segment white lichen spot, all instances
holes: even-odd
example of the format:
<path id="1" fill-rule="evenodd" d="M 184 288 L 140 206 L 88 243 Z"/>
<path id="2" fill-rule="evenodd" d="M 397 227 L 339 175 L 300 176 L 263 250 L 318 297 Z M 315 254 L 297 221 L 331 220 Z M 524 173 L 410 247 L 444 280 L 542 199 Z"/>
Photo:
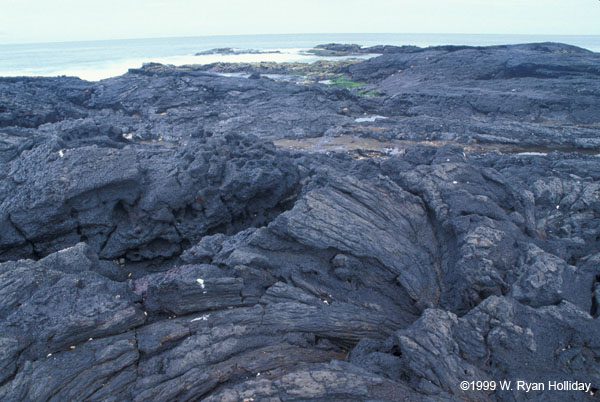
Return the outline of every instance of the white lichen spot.
<path id="1" fill-rule="evenodd" d="M 210 316 L 210 314 L 207 314 L 202 316 L 191 320 L 190 322 L 201 321 L 199 320 L 203 321 L 207 321 Z"/>
<path id="2" fill-rule="evenodd" d="M 197 279 L 196 280 L 196 281 L 201 287 L 203 289 L 205 288 L 204 281 L 204 280 L 199 278 Z"/>

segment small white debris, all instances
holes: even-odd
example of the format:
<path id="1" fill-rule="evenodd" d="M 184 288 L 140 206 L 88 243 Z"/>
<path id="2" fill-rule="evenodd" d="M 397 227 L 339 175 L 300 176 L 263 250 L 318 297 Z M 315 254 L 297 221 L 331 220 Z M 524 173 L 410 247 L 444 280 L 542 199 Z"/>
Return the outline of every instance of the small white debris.
<path id="1" fill-rule="evenodd" d="M 210 314 L 205 314 L 207 315 L 204 315 L 200 317 L 194 319 L 189 322 L 201 321 L 199 320 L 206 321 L 207 321 L 210 316 Z"/>
<path id="2" fill-rule="evenodd" d="M 75 346 L 70 346 L 70 349 L 73 350 L 77 347 Z"/>
<path id="3" fill-rule="evenodd" d="M 59 157 L 62 158 L 64 157 L 64 153 L 63 150 L 59 150 Z"/>
<path id="4" fill-rule="evenodd" d="M 362 122 L 373 122 L 379 119 L 387 119 L 387 117 L 378 115 L 373 115 L 373 116 L 358 118 L 354 121 L 359 123 Z"/>
<path id="5" fill-rule="evenodd" d="M 262 374 L 259 372 L 255 375 L 258 377 Z"/>
<path id="6" fill-rule="evenodd" d="M 324 304 L 329 305 L 329 302 L 326 300 L 322 300 Z"/>
<path id="7" fill-rule="evenodd" d="M 47 358 L 50 358 L 52 355 L 52 353 L 48 353 L 50 354 L 47 354 Z"/>
<path id="8" fill-rule="evenodd" d="M 393 148 L 389 154 L 393 156 L 401 155 L 404 154 L 404 150 L 402 148 L 402 150 L 396 147 L 394 148 Z"/>
<path id="9" fill-rule="evenodd" d="M 128 140 L 131 140 L 132 138 L 132 133 L 124 133 L 123 132 L 122 137 Z"/>
<path id="10" fill-rule="evenodd" d="M 560 205 L 557 205 L 556 208 L 557 210 L 560 209 Z"/>
<path id="11" fill-rule="evenodd" d="M 146 311 L 144 311 L 144 315 L 147 316 L 148 315 Z"/>
<path id="12" fill-rule="evenodd" d="M 129 273 L 128 276 L 128 278 L 131 278 L 132 277 L 132 273 Z"/>
<path id="13" fill-rule="evenodd" d="M 116 299 L 120 299 L 120 295 L 116 295 L 115 298 Z"/>
<path id="14" fill-rule="evenodd" d="M 458 181 L 455 180 L 451 183 L 455 184 L 458 184 Z"/>
<path id="15" fill-rule="evenodd" d="M 90 337 L 88 340 L 89 341 L 93 341 L 93 338 Z"/>
<path id="16" fill-rule="evenodd" d="M 204 280 L 199 278 L 197 279 L 196 280 L 196 281 L 201 287 L 203 289 L 205 288 L 204 281 Z"/>
<path id="17" fill-rule="evenodd" d="M 547 156 L 547 153 L 539 152 L 520 152 L 522 153 L 517 153 L 517 156 Z"/>

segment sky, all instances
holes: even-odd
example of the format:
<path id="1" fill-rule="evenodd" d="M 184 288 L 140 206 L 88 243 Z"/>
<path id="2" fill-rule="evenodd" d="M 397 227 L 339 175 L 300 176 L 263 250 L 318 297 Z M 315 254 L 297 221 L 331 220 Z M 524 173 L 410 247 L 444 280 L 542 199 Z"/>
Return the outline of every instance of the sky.
<path id="1" fill-rule="evenodd" d="M 209 1 L 173 0 L 0 0 L 0 43 L 58 42 L 67 41 L 216 35 L 307 33 L 446 33 L 600 35 L 600 0 L 331 0 L 252 0 L 213 0 Z"/>

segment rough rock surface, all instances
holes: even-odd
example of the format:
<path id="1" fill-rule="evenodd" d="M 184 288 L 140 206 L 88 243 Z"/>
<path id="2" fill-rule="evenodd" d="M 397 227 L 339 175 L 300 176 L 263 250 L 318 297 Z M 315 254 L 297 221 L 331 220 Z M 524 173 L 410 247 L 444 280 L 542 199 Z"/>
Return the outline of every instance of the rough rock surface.
<path id="1" fill-rule="evenodd" d="M 600 148 L 599 55 L 558 43 L 491 47 L 377 47 L 380 57 L 344 66 L 347 78 L 365 82 L 362 89 L 352 90 L 315 83 L 300 85 L 276 79 L 227 77 L 192 67 L 146 66 L 119 77 L 92 83 L 70 78 L 0 78 L 0 401 L 374 401 L 597 401 L 600 384 Z M 369 152 L 304 152 L 274 147 L 273 139 L 331 136 L 351 132 L 378 139 L 451 140 L 455 143 L 429 141 L 385 154 Z M 590 384 L 588 391 L 525 391 L 517 388 L 516 382 L 577 381 Z M 474 152 L 458 144 L 485 140 L 491 148 L 514 144 L 514 152 Z M 497 389 L 462 390 L 461 382 L 496 380 Z M 499 390 L 501 380 L 511 381 L 513 390 Z M 537 153 L 521 153 L 526 146 L 536 147 Z M 364 89 L 380 91 L 376 96 L 365 96 Z M 374 115 L 388 118 L 355 120 Z"/>
<path id="2" fill-rule="evenodd" d="M 598 98 L 600 67 L 600 55 L 576 47 L 551 43 L 476 48 L 447 46 L 391 53 L 348 67 L 348 72 L 355 81 L 368 81 L 390 96 L 377 98 L 379 114 L 389 117 L 378 135 L 391 138 L 446 140 L 457 140 L 461 142 L 511 143 L 536 147 L 547 145 L 575 148 L 598 148 L 600 144 L 597 134 L 600 109 Z"/>

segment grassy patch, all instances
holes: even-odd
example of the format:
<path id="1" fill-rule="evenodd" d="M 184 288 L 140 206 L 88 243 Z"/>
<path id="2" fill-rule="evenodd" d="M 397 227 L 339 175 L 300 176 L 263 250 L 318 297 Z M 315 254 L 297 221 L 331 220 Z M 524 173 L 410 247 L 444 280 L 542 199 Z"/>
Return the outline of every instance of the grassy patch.
<path id="1" fill-rule="evenodd" d="M 348 89 L 355 88 L 361 86 L 365 84 L 364 82 L 359 82 L 351 81 L 346 78 L 342 76 L 337 77 L 331 80 L 330 84 L 335 86 Z"/>
<path id="2" fill-rule="evenodd" d="M 365 82 L 353 81 L 349 80 L 346 76 L 342 75 L 338 75 L 330 79 L 329 85 L 337 87 L 344 88 L 350 90 L 357 95 L 363 97 L 371 97 L 382 96 L 384 93 L 377 89 L 360 88 L 367 84 Z"/>

